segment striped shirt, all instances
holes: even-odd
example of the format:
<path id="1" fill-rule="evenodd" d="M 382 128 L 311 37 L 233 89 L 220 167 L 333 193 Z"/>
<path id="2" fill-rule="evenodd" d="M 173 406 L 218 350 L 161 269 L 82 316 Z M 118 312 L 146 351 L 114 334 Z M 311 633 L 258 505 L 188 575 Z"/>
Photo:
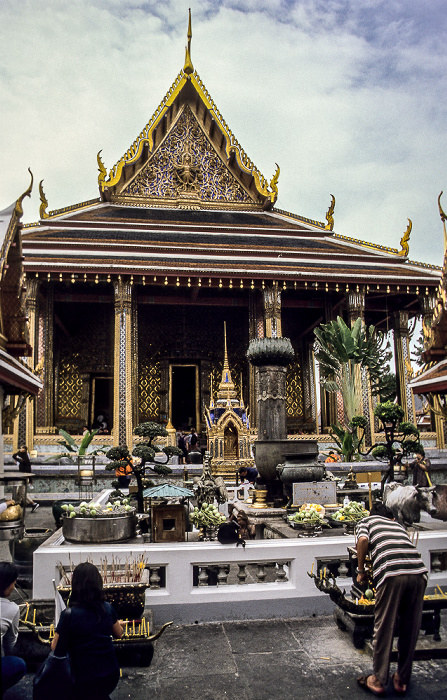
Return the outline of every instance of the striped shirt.
<path id="1" fill-rule="evenodd" d="M 374 585 L 376 589 L 389 577 L 410 574 L 422 574 L 427 575 L 428 571 L 420 556 L 402 525 L 385 517 L 374 515 L 367 517 L 360 521 L 355 530 L 356 545 L 360 537 L 366 537 L 369 544 L 369 553 L 372 564 Z"/>

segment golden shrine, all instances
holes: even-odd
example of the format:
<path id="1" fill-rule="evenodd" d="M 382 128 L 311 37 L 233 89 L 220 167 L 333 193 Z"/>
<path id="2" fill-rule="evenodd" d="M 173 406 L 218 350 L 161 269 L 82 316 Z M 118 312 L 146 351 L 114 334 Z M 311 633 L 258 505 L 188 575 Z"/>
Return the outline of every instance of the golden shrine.
<path id="1" fill-rule="evenodd" d="M 225 326 L 224 341 L 224 360 L 221 380 L 218 386 L 216 402 L 214 398 L 213 385 L 211 379 L 211 395 L 209 407 L 205 407 L 205 418 L 208 448 L 211 457 L 210 464 L 212 473 L 228 479 L 233 479 L 238 468 L 245 466 L 254 466 L 254 460 L 251 454 L 249 416 L 244 404 L 241 379 L 240 399 L 237 398 L 237 393 L 231 375 L 228 359 L 226 333 Z"/>
<path id="2" fill-rule="evenodd" d="M 415 317 L 431 315 L 440 277 L 440 268 L 408 260 L 411 224 L 400 238 L 400 249 L 349 238 L 336 232 L 335 196 L 331 200 L 324 222 L 275 208 L 279 184 L 279 166 L 268 181 L 244 151 L 217 108 L 191 61 L 191 21 L 184 65 L 157 110 L 116 164 L 108 171 L 98 153 L 99 197 L 52 211 L 40 182 L 40 221 L 23 227 L 23 245 L 27 316 L 32 354 L 29 367 L 42 366 L 43 387 L 36 398 L 28 401 L 4 439 L 8 450 L 24 443 L 43 454 L 56 440 L 59 427 L 81 435 L 84 426 L 105 425 L 106 433 L 94 438 L 102 444 L 132 444 L 134 426 L 149 419 L 173 426 L 177 430 L 194 427 L 204 435 L 206 428 L 203 406 L 211 407 L 212 386 L 217 386 L 223 369 L 218 339 L 226 321 L 236 394 L 247 408 L 253 432 L 257 426 L 257 368 L 247 363 L 246 352 L 251 339 L 284 335 L 290 339 L 296 355 L 287 370 L 287 431 L 297 439 L 318 435 L 321 442 L 340 411 L 335 396 L 322 393 L 318 416 L 317 381 L 313 351 L 315 327 L 341 314 L 349 323 L 359 317 L 382 330 L 393 331 L 399 396 L 407 420 L 414 421 L 415 413 L 408 372 L 410 326 Z M 370 389 L 364 383 L 363 412 L 368 419 L 367 440 L 371 442 L 375 430 Z M 231 436 L 227 425 L 227 455 Z M 217 446 L 224 451 L 225 437 Z"/>

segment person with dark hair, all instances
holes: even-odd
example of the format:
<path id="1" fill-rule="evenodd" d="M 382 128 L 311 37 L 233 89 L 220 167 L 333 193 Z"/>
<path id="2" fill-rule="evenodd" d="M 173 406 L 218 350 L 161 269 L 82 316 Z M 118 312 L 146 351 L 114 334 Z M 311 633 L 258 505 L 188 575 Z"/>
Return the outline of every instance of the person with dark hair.
<path id="1" fill-rule="evenodd" d="M 1 683 L 0 694 L 17 683 L 26 674 L 26 665 L 23 659 L 13 654 L 15 644 L 18 636 L 19 608 L 16 604 L 8 599 L 15 587 L 18 575 L 18 570 L 15 564 L 11 562 L 0 562 L 0 620 L 1 642 Z"/>
<path id="2" fill-rule="evenodd" d="M 355 531 L 358 562 L 357 584 L 367 583 L 367 573 L 365 569 L 365 561 L 369 552 L 375 591 L 373 650 L 373 674 L 357 678 L 358 685 L 377 696 L 384 696 L 386 692 L 385 688 L 388 681 L 390 658 L 396 621 L 399 617 L 397 672 L 392 675 L 394 691 L 401 696 L 406 693 L 411 674 L 414 654 L 421 623 L 424 594 L 427 582 L 427 569 L 403 526 L 393 520 L 392 514 L 384 504 L 376 501 L 372 506 L 370 515 L 362 519 L 356 527 Z"/>
<path id="3" fill-rule="evenodd" d="M 22 445 L 17 452 L 12 455 L 12 458 L 18 463 L 19 472 L 30 473 L 32 468 L 27 446 L 26 445 Z M 16 499 L 24 508 L 27 504 L 32 507 L 32 512 L 35 512 L 40 505 L 36 502 L 27 494 L 25 503 L 25 486 L 20 486 L 17 488 Z"/>
<path id="4" fill-rule="evenodd" d="M 119 681 L 119 668 L 111 637 L 121 638 L 123 629 L 111 604 L 104 601 L 102 577 L 97 568 L 87 561 L 78 565 L 73 571 L 70 601 L 70 615 L 66 610 L 62 612 L 51 647 L 59 656 L 69 652 L 75 687 L 75 696 L 84 700 L 109 700 L 109 696 Z"/>
<path id="5" fill-rule="evenodd" d="M 257 476 L 258 476 L 258 470 L 254 467 L 249 467 L 241 466 L 238 471 L 242 484 L 246 481 L 250 483 L 254 484 Z"/>
<path id="6" fill-rule="evenodd" d="M 431 464 L 430 460 L 425 457 L 425 452 L 421 446 L 415 453 L 415 460 L 408 465 L 413 471 L 413 486 L 430 487 L 431 483 L 430 470 Z"/>

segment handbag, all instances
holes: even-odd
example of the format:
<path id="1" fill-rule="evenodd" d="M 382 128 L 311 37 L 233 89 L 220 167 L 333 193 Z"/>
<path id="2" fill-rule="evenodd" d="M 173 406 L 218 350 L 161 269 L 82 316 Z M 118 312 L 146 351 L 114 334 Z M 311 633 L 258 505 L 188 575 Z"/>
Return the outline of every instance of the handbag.
<path id="1" fill-rule="evenodd" d="M 60 656 L 56 654 L 59 641 L 56 649 L 50 653 L 36 674 L 33 680 L 33 700 L 62 700 L 75 700 L 74 683 L 70 662 L 69 655 L 67 654 Z M 70 614 L 70 609 L 68 609 L 66 614 Z"/>

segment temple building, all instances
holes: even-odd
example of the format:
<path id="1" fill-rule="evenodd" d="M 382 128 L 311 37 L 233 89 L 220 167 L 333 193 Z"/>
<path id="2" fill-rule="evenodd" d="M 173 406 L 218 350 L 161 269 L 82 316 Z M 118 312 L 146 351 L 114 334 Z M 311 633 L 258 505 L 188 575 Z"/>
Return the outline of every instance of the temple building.
<path id="1" fill-rule="evenodd" d="M 399 398 L 408 420 L 415 420 L 413 396 L 409 386 L 409 322 L 421 315 L 431 315 L 440 277 L 440 268 L 408 260 L 411 221 L 403 235 L 396 231 L 396 249 L 349 238 L 336 232 L 334 196 L 323 222 L 275 208 L 279 185 L 279 166 L 267 180 L 248 157 L 220 113 L 191 61 L 191 32 L 189 26 L 185 63 L 157 110 L 115 165 L 108 171 L 98 153 L 99 197 L 50 212 L 41 181 L 40 186 L 40 220 L 22 229 L 28 324 L 31 337 L 33 367 L 43 366 L 43 386 L 35 400 L 29 401 L 5 439 L 11 449 L 23 441 L 42 454 L 55 440 L 59 427 L 76 434 L 102 423 L 110 435 L 101 435 L 100 443 L 131 444 L 134 428 L 139 422 L 151 420 L 173 425 L 176 430 L 194 427 L 205 436 L 205 408 L 211 405 L 211 386 L 218 387 L 222 373 L 222 328 L 226 321 L 229 361 L 232 368 L 235 394 L 249 412 L 252 435 L 256 433 L 256 369 L 248 364 L 246 353 L 251 338 L 283 335 L 291 339 L 295 354 L 287 374 L 287 417 L 289 434 L 297 437 L 325 433 L 338 414 L 334 396 L 321 396 L 321 421 L 317 414 L 317 385 L 313 352 L 314 328 L 340 315 L 350 322 L 359 317 L 383 331 L 393 330 Z M 369 441 L 374 431 L 370 391 L 365 383 L 363 409 L 369 421 Z"/>

